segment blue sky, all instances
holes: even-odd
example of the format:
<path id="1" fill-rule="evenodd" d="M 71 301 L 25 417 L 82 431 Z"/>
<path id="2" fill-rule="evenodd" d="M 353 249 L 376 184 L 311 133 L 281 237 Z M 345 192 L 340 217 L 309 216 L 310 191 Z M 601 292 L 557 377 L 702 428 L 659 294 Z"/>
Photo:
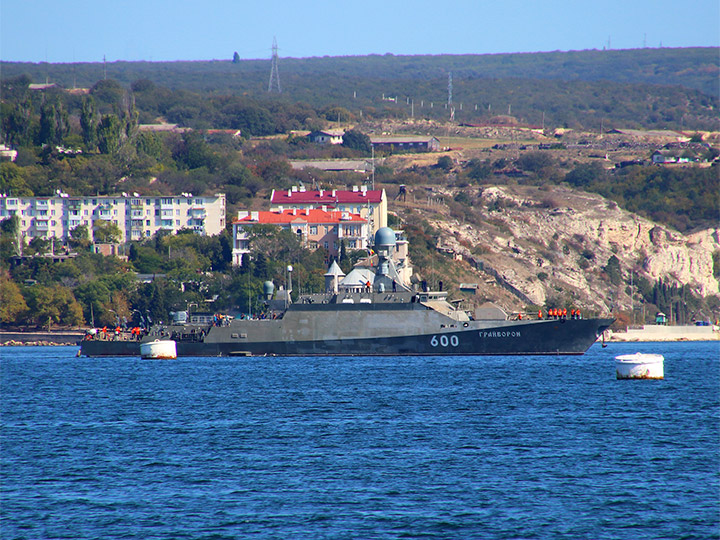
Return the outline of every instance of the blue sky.
<path id="1" fill-rule="evenodd" d="M 373 0 L 355 1 L 277 0 L 271 1 L 225 0 L 0 0 L 0 59 L 8 61 L 53 62 L 91 61 L 140 60 L 156 61 L 230 59 L 236 50 L 241 58 L 269 58 L 273 37 L 277 37 L 280 57 L 298 57 L 379 54 L 474 54 L 615 48 L 711 46 L 720 46 L 720 2 L 716 0 L 607 0 L 600 2 L 553 0 L 432 0 Z"/>

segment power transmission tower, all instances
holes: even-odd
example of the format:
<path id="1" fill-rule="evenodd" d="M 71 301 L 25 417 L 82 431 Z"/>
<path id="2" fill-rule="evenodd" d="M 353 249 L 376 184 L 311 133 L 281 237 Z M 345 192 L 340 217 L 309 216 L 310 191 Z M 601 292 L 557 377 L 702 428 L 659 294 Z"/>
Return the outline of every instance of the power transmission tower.
<path id="1" fill-rule="evenodd" d="M 281 89 L 278 68 L 278 48 L 276 39 L 274 36 L 273 40 L 272 51 L 271 66 L 271 70 L 268 88 L 268 92 L 271 92 L 275 89 L 278 93 L 281 93 Z"/>
<path id="2" fill-rule="evenodd" d="M 447 106 L 450 111 L 450 121 L 454 121 L 455 117 L 455 109 L 453 103 L 452 91 L 453 89 L 452 76 L 452 72 L 449 72 L 448 77 L 448 104 Z"/>

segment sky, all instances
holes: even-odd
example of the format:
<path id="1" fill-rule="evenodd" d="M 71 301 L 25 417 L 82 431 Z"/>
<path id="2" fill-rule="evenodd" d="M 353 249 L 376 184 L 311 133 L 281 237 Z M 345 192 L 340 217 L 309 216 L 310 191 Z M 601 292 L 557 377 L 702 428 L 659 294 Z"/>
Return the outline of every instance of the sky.
<path id="1" fill-rule="evenodd" d="M 279 57 L 304 57 L 379 54 L 411 55 L 420 54 L 476 54 L 654 47 L 720 46 L 720 2 L 716 0 L 609 0 L 590 2 L 583 0 L 404 0 L 319 1 L 313 0 L 0 0 L 0 59 L 6 61 L 65 63 L 70 62 L 135 61 L 161 61 L 231 59 L 235 51 L 243 59 L 270 58 L 273 38 L 277 39 Z"/>

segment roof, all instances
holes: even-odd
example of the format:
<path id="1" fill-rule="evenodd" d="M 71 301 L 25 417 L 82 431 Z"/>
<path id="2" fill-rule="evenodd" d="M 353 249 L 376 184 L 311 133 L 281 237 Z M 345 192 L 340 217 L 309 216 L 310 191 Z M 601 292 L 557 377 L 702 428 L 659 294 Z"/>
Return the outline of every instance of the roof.
<path id="1" fill-rule="evenodd" d="M 401 135 L 377 136 L 372 135 L 370 138 L 372 144 L 387 144 L 410 143 L 428 143 L 434 140 L 438 140 L 435 136 Z"/>
<path id="2" fill-rule="evenodd" d="M 375 274 L 372 270 L 364 268 L 356 268 L 352 269 L 340 282 L 341 287 L 364 286 L 367 282 L 374 283 L 375 278 Z"/>
<path id="3" fill-rule="evenodd" d="M 326 274 L 325 272 L 324 276 L 331 276 L 335 277 L 340 276 L 345 276 L 345 274 L 339 266 L 336 260 L 333 260 L 333 261 Z"/>
<path id="4" fill-rule="evenodd" d="M 298 160 L 290 161 L 291 167 L 295 170 L 302 170 L 308 168 L 314 168 L 327 171 L 365 171 L 372 170 L 372 163 L 367 160 L 346 160 L 337 159 L 333 160 Z"/>
<path id="5" fill-rule="evenodd" d="M 318 209 L 310 209 L 302 210 L 287 209 L 280 211 L 238 212 L 238 218 L 233 221 L 234 224 L 274 224 L 278 225 L 289 224 L 316 224 L 339 223 L 366 223 L 366 220 L 362 218 L 358 215 L 347 212 L 333 210 L 329 211 Z"/>
<path id="6" fill-rule="evenodd" d="M 668 130 L 646 130 L 628 129 L 618 128 L 607 131 L 607 133 L 614 134 L 619 134 L 642 138 L 662 138 L 685 139 L 690 139 L 679 132 Z"/>
<path id="7" fill-rule="evenodd" d="M 139 131 L 144 132 L 175 132 L 180 133 L 192 130 L 185 127 L 180 127 L 176 124 L 166 123 L 160 123 L 158 124 L 139 124 L 138 127 Z"/>
<path id="8" fill-rule="evenodd" d="M 369 190 L 363 191 L 357 187 L 357 190 L 350 191 L 342 190 L 321 190 L 317 191 L 285 190 L 273 190 L 271 197 L 271 204 L 278 206 L 290 206 L 300 204 L 324 205 L 351 204 L 380 203 L 384 197 L 384 190 Z"/>
<path id="9" fill-rule="evenodd" d="M 308 135 L 312 137 L 318 135 L 327 135 L 333 137 L 341 137 L 345 135 L 345 131 L 341 129 L 331 129 L 327 130 L 320 130 L 314 131 Z"/>

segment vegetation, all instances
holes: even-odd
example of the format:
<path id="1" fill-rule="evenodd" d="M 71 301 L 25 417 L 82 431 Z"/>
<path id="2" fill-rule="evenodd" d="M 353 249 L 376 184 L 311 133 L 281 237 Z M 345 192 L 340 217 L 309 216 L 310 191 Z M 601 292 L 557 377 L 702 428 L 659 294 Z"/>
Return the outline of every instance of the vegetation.
<path id="1" fill-rule="evenodd" d="M 93 93 L 98 100 L 120 102 L 119 88 L 131 88 L 144 124 L 160 116 L 185 126 L 241 129 L 256 135 L 302 128 L 313 129 L 306 118 L 347 122 L 358 118 L 409 117 L 413 108 L 416 117 L 447 118 L 446 103 L 447 74 L 452 71 L 454 101 L 465 105 L 455 110 L 458 122 L 483 122 L 508 111 L 525 123 L 539 125 L 545 118 L 545 126 L 597 128 L 604 120 L 605 126 L 686 129 L 711 129 L 718 124 L 719 69 L 717 48 L 690 48 L 682 49 L 644 49 L 620 51 L 582 51 L 526 54 L 338 57 L 332 58 L 282 59 L 283 95 L 269 95 L 266 91 L 270 60 L 153 63 L 145 62 L 113 62 L 108 67 L 109 81 Z M 95 87 L 104 70 L 100 64 L 38 64 L 2 62 L 0 66 L 7 82 L 27 74 L 26 80 L 40 82 L 48 78 L 63 87 Z M 2 93 L 9 96 L 23 87 L 16 82 Z M 383 100 L 383 96 L 393 96 L 394 101 Z M 102 115 L 112 111 L 100 109 Z"/>
<path id="2" fill-rule="evenodd" d="M 375 121 L 390 119 L 446 119 L 447 71 L 453 71 L 454 95 L 458 123 L 492 123 L 509 108 L 520 123 L 593 128 L 604 126 L 703 130 L 717 128 L 717 49 L 650 49 L 634 51 L 592 51 L 520 55 L 282 59 L 283 95 L 265 93 L 269 62 L 234 59 L 226 62 L 112 63 L 106 80 L 97 64 L 41 65 L 1 62 L 0 140 L 19 150 L 16 162 L 0 162 L 0 194 L 50 196 L 59 190 L 78 195 L 138 192 L 144 195 L 226 192 L 230 214 L 240 207 L 257 207 L 257 197 L 296 183 L 343 186 L 367 181 L 366 174 L 292 170 L 289 159 L 366 158 L 370 153 L 368 131 Z M 0 221 L 0 323 L 42 326 L 119 323 L 167 319 L 169 311 L 185 309 L 256 311 L 263 281 L 284 282 L 286 264 L 292 264 L 295 291 L 320 291 L 329 259 L 323 249 L 311 253 L 301 247 L 293 234 L 258 227 L 253 233 L 251 263 L 232 269 L 230 231 L 210 239 L 192 234 L 162 235 L 127 245 L 127 261 L 92 253 L 89 230 L 81 225 L 72 231 L 66 247 L 78 255 L 53 264 L 42 256 L 51 246 L 38 237 L 19 255 L 16 218 Z M 395 170 L 378 164 L 374 181 L 387 187 L 426 185 L 464 187 L 511 181 L 541 185 L 561 182 L 608 197 L 622 207 L 684 231 L 717 223 L 717 169 L 634 167 L 608 171 L 596 163 L 576 163 L 555 152 L 529 150 L 515 156 L 459 162 L 445 154 L 430 164 Z M 422 276 L 437 287 L 440 275 L 448 275 L 450 262 L 436 251 L 437 232 L 418 217 L 402 225 L 410 240 L 411 255 Z M 344 145 L 321 146 L 292 131 L 356 124 L 346 132 Z M 468 223 L 476 223 L 475 198 L 462 190 L 444 202 L 452 213 Z M 680 293 L 667 284 L 649 284 L 643 294 L 671 306 Z M 121 232 L 110 222 L 97 222 L 92 235 L 97 242 L 117 242 Z M 620 264 L 611 257 L 603 268 L 610 282 L 622 283 Z M 141 130 L 142 124 L 165 122 L 191 129 L 159 132 Z M 346 272 L 362 253 L 347 251 L 343 245 L 339 263 Z M 29 89 L 29 84 L 47 77 L 61 86 L 40 91 Z M 86 94 L 66 91 L 74 80 L 90 90 Z M 499 212 L 509 203 L 499 200 L 487 212 Z M 592 251 L 581 254 L 579 265 L 589 265 Z M 155 275 L 150 282 L 137 281 L 135 273 Z M 542 207 L 558 205 L 549 194 Z M 542 271 L 537 279 L 550 281 Z M 520 173 L 508 178 L 509 169 Z"/>

